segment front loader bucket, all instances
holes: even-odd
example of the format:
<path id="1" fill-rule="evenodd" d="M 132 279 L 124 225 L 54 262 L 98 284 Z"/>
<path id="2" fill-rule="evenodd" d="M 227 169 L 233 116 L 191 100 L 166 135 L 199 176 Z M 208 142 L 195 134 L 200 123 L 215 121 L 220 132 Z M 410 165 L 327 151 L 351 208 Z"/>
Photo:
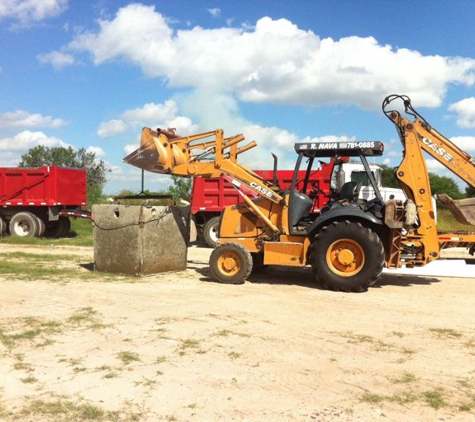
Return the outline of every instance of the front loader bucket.
<path id="1" fill-rule="evenodd" d="M 124 162 L 147 171 L 154 171 L 158 158 L 158 154 L 154 144 L 150 143 L 141 146 L 123 159 Z"/>
<path id="2" fill-rule="evenodd" d="M 459 223 L 467 225 L 475 225 L 475 198 L 468 198 L 459 200 L 455 200 L 445 194 L 438 194 L 437 199 L 447 207 L 451 212 Z"/>
<path id="3" fill-rule="evenodd" d="M 145 170 L 158 173 L 168 173 L 170 169 L 168 164 L 169 158 L 169 154 L 164 144 L 168 145 L 169 140 L 166 135 L 146 128 L 144 128 L 142 132 L 141 143 L 140 147 L 128 155 L 123 160 L 124 162 Z"/>

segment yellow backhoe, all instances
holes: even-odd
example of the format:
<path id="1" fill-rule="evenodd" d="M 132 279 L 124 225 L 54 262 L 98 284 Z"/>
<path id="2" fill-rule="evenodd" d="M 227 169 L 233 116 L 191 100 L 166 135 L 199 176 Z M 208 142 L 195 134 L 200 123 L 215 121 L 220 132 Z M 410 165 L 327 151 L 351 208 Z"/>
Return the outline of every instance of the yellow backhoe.
<path id="1" fill-rule="evenodd" d="M 294 147 L 297 157 L 293 181 L 290 190 L 282 191 L 238 162 L 238 155 L 256 146 L 255 141 L 240 147 L 244 139 L 243 134 L 225 138 L 222 129 L 186 137 L 177 136 L 173 131 L 143 128 L 140 147 L 123 159 L 127 163 L 149 171 L 186 177 L 226 178 L 239 192 L 245 202 L 225 208 L 221 217 L 219 243 L 210 256 L 210 268 L 213 278 L 220 283 L 242 284 L 253 271 L 261 270 L 268 265 L 295 266 L 311 266 L 316 281 L 326 288 L 343 291 L 364 291 L 378 280 L 384 267 L 390 268 L 422 266 L 440 257 L 440 249 L 450 246 L 464 246 L 474 253 L 475 233 L 467 232 L 441 233 L 437 230 L 436 217 L 423 150 L 427 152 L 472 186 L 475 186 L 475 165 L 473 159 L 436 131 L 412 108 L 409 97 L 394 95 L 386 98 L 383 104 L 383 111 L 396 126 L 404 148 L 403 159 L 396 174 L 407 197 L 406 201 L 391 199 L 385 203 L 365 157 L 383 155 L 383 143 L 376 141 L 350 142 L 321 142 L 297 143 Z M 319 215 L 311 214 L 312 198 L 318 192 L 310 192 L 310 174 L 318 168 L 320 158 L 329 157 L 337 163 L 334 176 L 335 186 L 332 198 Z M 342 184 L 342 157 L 359 158 L 366 171 L 368 181 L 374 189 L 375 197 L 369 200 L 357 199 L 361 183 L 353 181 Z M 474 199 L 455 201 L 446 196 L 440 197 L 460 220 L 470 224 L 475 224 Z M 402 100 L 406 112 L 414 118 L 409 120 L 396 110 L 387 110 L 394 100 Z M 302 166 L 306 168 L 306 176 L 303 185 L 297 178 Z"/>

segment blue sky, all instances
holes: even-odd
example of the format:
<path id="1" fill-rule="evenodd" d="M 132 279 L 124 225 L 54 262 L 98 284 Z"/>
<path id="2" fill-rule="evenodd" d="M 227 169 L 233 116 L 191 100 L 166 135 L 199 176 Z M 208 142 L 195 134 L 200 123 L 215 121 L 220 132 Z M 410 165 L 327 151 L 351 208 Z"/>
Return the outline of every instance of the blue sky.
<path id="1" fill-rule="evenodd" d="M 242 0 L 238 1 L 174 0 L 132 2 L 111 0 L 0 0 L 0 166 L 16 166 L 28 149 L 37 145 L 83 147 L 95 152 L 108 166 L 106 193 L 114 194 L 123 189 L 140 190 L 140 170 L 122 163 L 122 158 L 139 146 L 141 127 L 176 127 L 177 133 L 185 135 L 223 128 L 227 136 L 242 132 L 248 140 L 256 140 L 259 147 L 241 156 L 244 163 L 255 169 L 272 168 L 271 151 L 280 157 L 280 168 L 293 168 L 294 158 L 293 143 L 317 139 L 382 140 L 387 150 L 381 161 L 395 167 L 401 160 L 401 150 L 394 126 L 382 114 L 380 105 L 387 94 L 408 94 L 417 110 L 437 129 L 472 155 L 475 148 L 475 2 L 471 0 L 444 1 L 326 0 Z M 151 190 L 165 189 L 170 182 L 167 176 L 146 174 L 145 187 Z M 428 160 L 429 170 L 449 176 L 434 160 Z"/>

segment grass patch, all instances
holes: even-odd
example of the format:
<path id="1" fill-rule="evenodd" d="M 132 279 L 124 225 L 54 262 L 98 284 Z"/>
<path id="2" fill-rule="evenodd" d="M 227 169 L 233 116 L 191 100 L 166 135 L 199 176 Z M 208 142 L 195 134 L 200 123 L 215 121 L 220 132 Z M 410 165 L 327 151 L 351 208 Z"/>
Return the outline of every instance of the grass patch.
<path id="1" fill-rule="evenodd" d="M 7 275 L 12 278 L 23 278 L 32 281 L 50 279 L 54 279 L 67 280 L 68 278 L 72 278 L 77 275 L 77 270 L 73 268 L 60 268 L 56 266 L 49 266 L 39 262 L 34 265 L 25 265 L 25 261 L 19 262 L 4 260 L 0 260 L 0 275 Z M 32 259 L 36 259 L 34 254 L 24 254 L 27 255 L 31 255 Z M 31 262 L 30 258 L 29 256 L 27 262 Z"/>
<path id="2" fill-rule="evenodd" d="M 92 307 L 86 307 L 78 310 L 73 313 L 67 320 L 68 323 L 75 325 L 80 325 L 86 323 L 94 323 L 98 320 L 96 318 L 97 312 Z"/>
<path id="3" fill-rule="evenodd" d="M 361 397 L 361 401 L 365 403 L 372 404 L 377 404 L 381 403 L 386 400 L 385 396 L 367 392 L 365 392 Z"/>
<path id="4" fill-rule="evenodd" d="M 450 210 L 438 207 L 437 212 L 437 225 L 439 230 L 454 230 L 471 231 L 475 231 L 475 226 L 465 225 L 460 223 L 455 220 Z"/>
<path id="5" fill-rule="evenodd" d="M 241 354 L 237 352 L 230 352 L 229 351 L 228 356 L 233 360 L 237 359 L 241 357 Z"/>
<path id="6" fill-rule="evenodd" d="M 155 363 L 155 364 L 159 364 L 163 363 L 167 361 L 167 357 L 164 356 L 160 356 L 156 358 Z"/>
<path id="7" fill-rule="evenodd" d="M 423 397 L 426 403 L 431 407 L 437 410 L 438 409 L 445 406 L 447 404 L 444 398 L 443 390 L 439 389 L 435 389 L 437 390 L 433 390 L 427 391 L 423 393 Z"/>
<path id="8" fill-rule="evenodd" d="M 8 332 L 4 329 L 0 329 L 0 342 L 9 349 L 16 347 L 24 343 L 33 343 L 35 347 L 42 347 L 53 343 L 51 336 L 63 332 L 63 325 L 55 321 L 45 321 L 35 318 L 27 317 L 16 322 L 16 325 L 21 327 L 15 330 L 15 328 Z M 23 355 L 17 354 L 17 357 Z"/>
<path id="9" fill-rule="evenodd" d="M 107 420 L 111 420 L 112 416 L 117 417 L 117 412 L 107 412 L 100 408 L 89 404 L 77 404 L 67 400 L 59 400 L 48 402 L 41 400 L 36 400 L 24 408 L 23 408 L 21 413 L 24 415 L 34 415 L 52 418 L 48 420 L 72 420 L 83 421 L 94 420 L 98 421 Z"/>
<path id="10" fill-rule="evenodd" d="M 127 351 L 123 351 L 125 352 L 119 352 L 117 355 L 118 358 L 126 365 L 127 365 L 133 362 L 137 362 L 140 361 L 140 358 L 138 354 L 133 352 Z"/>
<path id="11" fill-rule="evenodd" d="M 388 398 L 389 401 L 400 405 L 406 405 L 412 403 L 413 403 L 418 400 L 418 396 L 417 395 L 412 393 L 413 392 L 400 392 L 402 393 L 398 393 L 394 394 Z"/>
<path id="12" fill-rule="evenodd" d="M 393 378 L 392 380 L 394 383 L 403 384 L 411 383 L 417 380 L 416 376 L 413 374 L 408 372 L 404 372 L 401 376 L 397 378 Z"/>
<path id="13" fill-rule="evenodd" d="M 453 329 L 441 328 L 430 328 L 429 331 L 434 334 L 439 338 L 461 338 L 463 334 Z"/>
<path id="14" fill-rule="evenodd" d="M 183 339 L 185 340 L 181 340 L 181 343 L 178 350 L 178 354 L 181 356 L 184 356 L 188 350 L 193 349 L 194 349 L 196 353 L 200 353 L 201 354 L 205 353 L 201 348 L 201 344 L 199 340 L 191 339 Z"/>
<path id="15" fill-rule="evenodd" d="M 24 383 L 34 383 L 38 381 L 38 379 L 32 376 L 29 376 L 20 380 Z"/>
<path id="16" fill-rule="evenodd" d="M 80 257 L 74 255 L 66 254 L 41 254 L 21 252 L 10 252 L 8 253 L 2 254 L 10 260 L 23 260 L 28 259 L 29 261 L 42 262 L 72 261 L 81 261 Z"/>

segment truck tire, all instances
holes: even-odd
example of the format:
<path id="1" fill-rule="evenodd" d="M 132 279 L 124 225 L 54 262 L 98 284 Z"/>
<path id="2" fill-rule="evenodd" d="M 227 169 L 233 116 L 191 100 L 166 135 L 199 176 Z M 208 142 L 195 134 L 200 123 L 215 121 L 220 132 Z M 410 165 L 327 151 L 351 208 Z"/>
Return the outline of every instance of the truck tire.
<path id="1" fill-rule="evenodd" d="M 9 231 L 12 236 L 25 237 L 34 237 L 38 236 L 39 230 L 39 224 L 35 215 L 29 212 L 20 212 L 15 214 L 14 214 L 10 221 L 9 226 Z"/>
<path id="2" fill-rule="evenodd" d="M 358 292 L 365 291 L 378 280 L 382 272 L 384 263 L 384 249 L 380 238 L 370 229 L 363 226 L 359 223 L 347 221 L 339 221 L 322 228 L 315 237 L 310 248 L 309 263 L 312 267 L 313 273 L 317 282 L 324 287 L 335 291 Z"/>
<path id="3" fill-rule="evenodd" d="M 65 237 L 69 235 L 71 227 L 71 222 L 69 218 L 67 217 L 60 217 L 59 220 L 60 230 L 59 237 Z"/>
<path id="4" fill-rule="evenodd" d="M 37 216 L 36 217 L 38 224 L 38 237 L 42 237 L 44 235 L 46 226 L 44 220 Z"/>
<path id="5" fill-rule="evenodd" d="M 216 216 L 207 221 L 204 227 L 204 233 L 203 233 L 205 241 L 207 245 L 214 248 L 218 245 L 219 235 L 219 227 L 221 216 Z"/>
<path id="6" fill-rule="evenodd" d="M 220 283 L 229 284 L 243 284 L 252 271 L 252 257 L 248 250 L 240 244 L 231 242 L 219 245 L 212 251 L 210 258 L 210 268 L 213 278 Z"/>
<path id="7" fill-rule="evenodd" d="M 7 229 L 7 224 L 3 218 L 1 216 L 0 218 L 0 236 L 3 236 L 5 233 Z"/>
<path id="8" fill-rule="evenodd" d="M 57 238 L 67 236 L 69 233 L 71 225 L 70 219 L 67 217 L 61 217 L 55 221 L 51 221 L 47 222 L 46 227 L 45 234 L 44 232 L 45 237 L 53 238 Z"/>

